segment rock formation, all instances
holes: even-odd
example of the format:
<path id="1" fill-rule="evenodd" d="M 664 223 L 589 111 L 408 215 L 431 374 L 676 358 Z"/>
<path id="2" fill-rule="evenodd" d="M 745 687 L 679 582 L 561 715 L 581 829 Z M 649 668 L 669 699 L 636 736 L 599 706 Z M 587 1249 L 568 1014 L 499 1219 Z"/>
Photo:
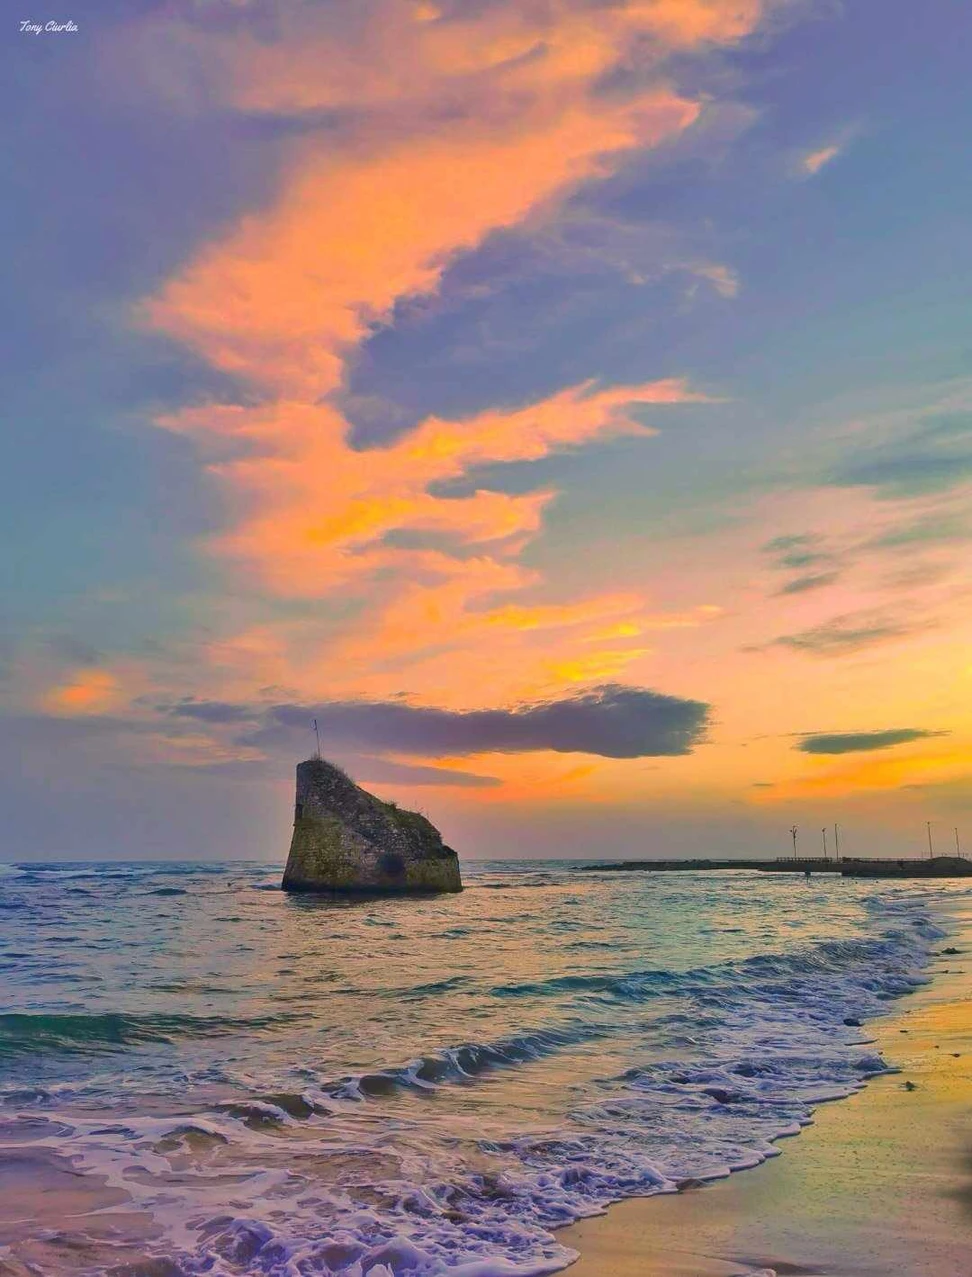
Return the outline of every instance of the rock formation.
<path id="1" fill-rule="evenodd" d="M 283 880 L 283 890 L 298 892 L 385 893 L 458 892 L 462 887 L 457 853 L 444 844 L 438 830 L 423 815 L 383 802 L 358 786 L 336 766 L 315 757 L 298 764 L 294 832 Z"/>

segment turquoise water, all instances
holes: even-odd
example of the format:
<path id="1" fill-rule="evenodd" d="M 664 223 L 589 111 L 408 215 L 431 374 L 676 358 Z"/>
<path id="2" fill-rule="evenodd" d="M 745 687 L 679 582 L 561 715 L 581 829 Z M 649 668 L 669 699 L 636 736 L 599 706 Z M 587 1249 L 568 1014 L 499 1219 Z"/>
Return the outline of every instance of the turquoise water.
<path id="1" fill-rule="evenodd" d="M 337 903 L 281 894 L 278 866 L 239 864 L 0 866 L 0 1168 L 14 1165 L 36 1219 L 19 1207 L 0 1232 L 8 1257 L 51 1273 L 195 1274 L 492 1275 L 555 1272 L 572 1258 L 556 1237 L 557 1227 L 627 1195 L 673 1190 L 682 1179 L 714 1177 L 755 1164 L 778 1151 L 772 1141 L 805 1125 L 815 1102 L 849 1093 L 885 1066 L 857 1024 L 915 985 L 937 935 L 933 910 L 941 888 L 736 873 L 647 875 L 581 873 L 570 863 L 498 862 L 463 867 L 468 889 L 459 897 Z M 50 1221 L 68 1168 L 75 1214 Z"/>

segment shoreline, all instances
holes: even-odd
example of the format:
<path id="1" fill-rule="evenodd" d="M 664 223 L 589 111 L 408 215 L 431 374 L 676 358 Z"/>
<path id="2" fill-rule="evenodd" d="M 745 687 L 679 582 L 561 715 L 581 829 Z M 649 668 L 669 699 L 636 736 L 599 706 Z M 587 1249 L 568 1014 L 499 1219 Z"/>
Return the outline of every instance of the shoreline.
<path id="1" fill-rule="evenodd" d="M 574 1277 L 888 1277 L 963 1277 L 972 1241 L 972 898 L 946 905 L 947 936 L 934 944 L 927 983 L 894 1003 L 888 1014 L 865 1024 L 862 1030 L 897 1071 L 877 1076 L 850 1097 L 819 1106 L 800 1135 L 780 1141 L 780 1154 L 754 1168 L 680 1193 L 628 1199 L 558 1232 L 558 1240 L 580 1254 L 567 1271 Z M 943 956 L 945 948 L 958 948 L 960 954 Z"/>

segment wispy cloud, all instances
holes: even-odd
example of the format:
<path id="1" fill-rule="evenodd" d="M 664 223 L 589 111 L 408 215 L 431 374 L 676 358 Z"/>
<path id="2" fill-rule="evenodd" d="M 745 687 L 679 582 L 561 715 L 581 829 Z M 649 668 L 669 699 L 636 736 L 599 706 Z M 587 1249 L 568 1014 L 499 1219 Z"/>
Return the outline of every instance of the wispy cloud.
<path id="1" fill-rule="evenodd" d="M 841 154 L 844 148 L 842 144 L 834 143 L 811 151 L 802 156 L 800 162 L 800 168 L 805 175 L 814 176 Z"/>
<path id="2" fill-rule="evenodd" d="M 802 594 L 824 588 L 838 581 L 838 572 L 826 572 L 796 577 L 785 583 L 776 593 L 781 596 Z"/>
<path id="3" fill-rule="evenodd" d="M 824 547 L 822 537 L 812 533 L 779 535 L 768 542 L 761 548 L 778 571 L 797 571 L 798 575 L 786 582 L 774 592 L 778 596 L 797 595 L 823 588 L 837 581 L 839 577 L 838 556 Z M 826 569 L 809 572 L 805 569 Z"/>
<path id="4" fill-rule="evenodd" d="M 806 178 L 814 177 L 846 153 L 851 145 L 861 135 L 862 127 L 860 122 L 847 125 L 839 129 L 819 145 L 796 155 L 795 171 L 798 176 Z"/>
<path id="5" fill-rule="evenodd" d="M 872 444 L 853 448 L 845 458 L 833 466 L 826 480 L 835 486 L 872 488 L 878 496 L 890 499 L 907 498 L 943 492 L 956 488 L 972 479 L 972 412 L 960 411 L 931 414 Z"/>
<path id="6" fill-rule="evenodd" d="M 801 568 L 833 561 L 833 555 L 821 546 L 821 537 L 814 533 L 779 535 L 763 545 L 763 549 L 779 568 Z"/>
<path id="7" fill-rule="evenodd" d="M 823 657 L 845 655 L 904 637 L 913 631 L 914 627 L 902 621 L 876 614 L 855 613 L 840 616 L 798 632 L 777 637 L 771 644 L 804 653 Z"/>
<path id="8" fill-rule="evenodd" d="M 725 264 L 713 263 L 696 263 L 685 267 L 697 278 L 707 281 L 720 297 L 733 298 L 737 296 L 740 288 L 739 274 Z"/>
<path id="9" fill-rule="evenodd" d="M 972 527 L 968 519 L 959 514 L 941 513 L 903 520 L 887 528 L 867 542 L 868 548 L 897 551 L 960 543 L 972 539 Z"/>

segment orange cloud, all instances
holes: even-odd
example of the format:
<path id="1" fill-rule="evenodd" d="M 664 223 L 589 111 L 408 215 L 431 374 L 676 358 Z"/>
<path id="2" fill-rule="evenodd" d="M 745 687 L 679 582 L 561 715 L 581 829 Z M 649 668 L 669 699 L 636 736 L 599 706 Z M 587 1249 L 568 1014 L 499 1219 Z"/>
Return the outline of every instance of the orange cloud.
<path id="1" fill-rule="evenodd" d="M 698 116 L 699 104 L 674 95 L 657 72 L 642 91 L 626 98 L 593 92 L 601 75 L 633 57 L 657 66 L 671 46 L 739 39 L 761 16 L 756 0 L 670 0 L 610 6 L 493 6 L 468 18 L 417 21 L 415 5 L 387 0 L 339 31 L 324 13 L 279 13 L 279 35 L 272 43 L 246 35 L 188 32 L 182 38 L 197 54 L 193 69 L 235 108 L 280 113 L 346 106 L 360 113 L 345 132 L 298 147 L 279 199 L 268 212 L 245 217 L 227 239 L 210 247 L 142 309 L 145 322 L 194 346 L 217 366 L 300 397 L 318 395 L 340 384 L 343 354 L 402 296 L 434 288 L 450 255 L 477 245 L 489 231 L 517 223 L 539 205 L 608 170 L 618 154 L 635 147 L 650 147 L 678 133 Z M 384 103 L 394 109 L 391 117 L 375 110 Z"/>
<path id="2" fill-rule="evenodd" d="M 632 5 L 632 12 L 647 21 L 663 36 L 680 46 L 691 46 L 707 42 L 718 43 L 732 43 L 752 32 L 766 6 L 758 0 L 650 0 Z"/>
<path id="3" fill-rule="evenodd" d="M 812 176 L 817 174 L 823 167 L 829 163 L 841 153 L 842 147 L 838 145 L 830 145 L 808 153 L 801 159 L 801 167 L 805 173 Z"/>
<path id="4" fill-rule="evenodd" d="M 273 42 L 238 25 L 229 33 L 156 21 L 143 27 L 139 50 L 146 59 L 166 42 L 176 55 L 189 46 L 197 55 L 191 67 L 212 95 L 242 110 L 292 114 L 345 108 L 421 112 L 445 99 L 454 106 L 476 104 L 479 113 L 503 111 L 514 94 L 519 112 L 546 98 L 584 90 L 623 59 L 630 65 L 657 65 L 668 53 L 702 45 L 737 42 L 754 30 L 768 4 L 760 0 L 621 0 L 609 5 L 570 0 L 541 5 L 509 3 L 460 8 L 446 14 L 432 4 L 410 0 L 362 0 L 351 13 L 303 5 L 281 6 L 276 13 Z"/>
<path id="5" fill-rule="evenodd" d="M 698 119 L 701 105 L 674 92 L 665 79 L 665 57 L 689 47 L 739 41 L 762 17 L 760 0 L 646 0 L 606 5 L 563 0 L 547 5 L 492 4 L 454 17 L 412 0 L 365 0 L 353 11 L 280 9 L 274 39 L 163 24 L 169 58 L 188 58 L 194 79 L 228 109 L 296 115 L 334 111 L 334 128 L 309 129 L 294 142 L 277 196 L 206 247 L 138 310 L 140 322 L 189 346 L 215 367 L 245 379 L 260 402 L 199 406 L 159 420 L 162 427 L 193 437 L 224 496 L 228 526 L 209 543 L 251 593 L 314 601 L 339 595 L 351 618 L 343 627 L 322 615 L 315 627 L 272 619 L 242 627 L 241 639 L 217 638 L 210 651 L 230 653 L 235 678 L 248 661 L 277 681 L 323 677 L 371 694 L 400 686 L 403 669 L 411 692 L 429 692 L 443 676 L 434 654 L 447 647 L 454 686 L 493 676 L 516 688 L 619 671 L 648 651 L 635 643 L 648 616 L 643 598 L 618 615 L 611 597 L 543 607 L 509 603 L 508 594 L 542 586 L 541 576 L 519 562 L 556 494 L 550 488 L 515 495 L 474 487 L 476 468 L 487 464 L 530 461 L 622 433 L 650 433 L 631 409 L 704 399 L 678 378 L 614 388 L 582 383 L 526 406 L 491 409 L 461 421 L 430 418 L 386 448 L 352 448 L 348 423 L 329 398 L 343 385 L 349 357 L 402 298 L 435 291 L 449 262 L 497 230 L 550 216 L 577 185 L 612 173 L 627 153 L 671 140 Z M 604 76 L 622 66 L 635 89 L 606 94 Z M 735 285 L 725 269 L 711 266 L 706 276 L 724 293 Z M 441 484 L 463 479 L 464 495 L 443 497 Z M 606 619 L 634 627 L 601 639 Z M 134 62 L 150 54 L 131 37 Z M 151 19 L 140 35 L 161 33 Z"/>
<path id="6" fill-rule="evenodd" d="M 307 402 L 340 386 L 344 356 L 401 297 L 434 289 L 450 256 L 479 244 L 488 232 L 517 223 L 542 202 L 605 170 L 605 157 L 641 145 L 652 145 L 682 130 L 696 118 L 699 106 L 662 89 L 634 102 L 609 108 L 579 103 L 536 121 L 504 122 L 504 127 L 468 123 L 386 145 L 377 153 L 310 152 L 302 156 L 276 207 L 269 214 L 246 217 L 227 241 L 204 250 L 188 270 L 142 306 L 142 321 L 194 347 L 219 369 L 245 376 L 262 387 Z"/>
<path id="7" fill-rule="evenodd" d="M 229 485 L 241 515 L 236 527 L 213 541 L 215 551 L 235 559 L 269 589 L 286 596 L 319 597 L 357 578 L 370 577 L 405 555 L 381 543 L 391 532 L 444 532 L 459 544 L 480 544 L 536 534 L 545 507 L 555 494 L 548 490 L 517 496 L 483 490 L 461 497 L 435 496 L 429 489 L 487 463 L 536 460 L 554 451 L 621 433 L 652 433 L 630 416 L 634 405 L 705 400 L 680 381 L 671 379 L 639 386 L 598 389 L 587 383 L 563 391 L 542 402 L 509 412 L 490 411 L 458 423 L 432 418 L 391 446 L 357 451 L 347 442 L 348 425 L 332 407 L 284 400 L 253 409 L 227 405 L 190 409 L 159 424 L 196 438 L 204 449 L 216 452 L 209 468 Z M 233 448 L 245 450 L 242 457 L 232 457 Z"/>
<path id="8" fill-rule="evenodd" d="M 44 707 L 53 713 L 75 715 L 99 714 L 113 707 L 119 699 L 120 687 L 118 679 L 106 670 L 84 667 L 74 672 L 67 681 L 50 689 L 43 697 Z"/>

